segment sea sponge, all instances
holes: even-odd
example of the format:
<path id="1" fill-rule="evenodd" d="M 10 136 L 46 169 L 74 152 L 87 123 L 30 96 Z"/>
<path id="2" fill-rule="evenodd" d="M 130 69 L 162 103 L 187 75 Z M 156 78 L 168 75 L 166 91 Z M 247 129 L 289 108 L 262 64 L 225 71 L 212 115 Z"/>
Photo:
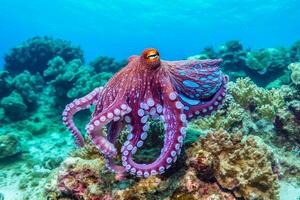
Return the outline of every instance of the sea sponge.
<path id="1" fill-rule="evenodd" d="M 209 177 L 213 176 L 221 187 L 230 190 L 232 190 L 236 197 L 240 197 L 246 199 L 278 199 L 278 190 L 279 186 L 276 174 L 272 170 L 273 155 L 263 143 L 252 136 L 243 139 L 242 135 L 238 133 L 234 134 L 229 134 L 222 130 L 209 133 L 206 137 L 201 138 L 199 142 L 195 143 L 193 148 L 188 149 L 187 157 L 188 155 L 187 165 L 192 165 L 200 174 L 204 168 L 209 174 L 201 174 L 202 177 L 208 176 Z M 206 160 L 212 160 L 209 162 L 202 162 Z"/>
<path id="2" fill-rule="evenodd" d="M 59 39 L 54 39 L 50 37 L 34 37 L 27 40 L 21 44 L 16 47 L 11 49 L 5 56 L 5 63 L 4 68 L 13 74 L 17 74 L 27 70 L 31 72 L 43 72 L 43 70 L 47 68 L 47 64 L 49 60 L 53 59 L 55 56 L 59 56 L 63 58 L 67 62 L 68 62 L 74 59 L 79 59 L 83 62 L 83 54 L 82 50 L 78 47 L 72 45 L 70 41 L 67 41 Z"/>
<path id="3" fill-rule="evenodd" d="M 291 72 L 291 78 L 292 82 L 296 85 L 299 85 L 300 83 L 300 62 L 296 62 L 298 63 L 292 63 L 287 67 L 291 70 L 292 74 Z"/>

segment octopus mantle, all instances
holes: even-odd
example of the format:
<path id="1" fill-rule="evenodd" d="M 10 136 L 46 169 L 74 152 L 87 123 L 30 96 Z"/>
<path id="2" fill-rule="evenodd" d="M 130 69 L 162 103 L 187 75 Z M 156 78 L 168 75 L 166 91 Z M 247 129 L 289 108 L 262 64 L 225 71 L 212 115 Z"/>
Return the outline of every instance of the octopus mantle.
<path id="1" fill-rule="evenodd" d="M 75 137 L 76 144 L 80 147 L 84 145 L 84 140 L 78 129 L 74 126 L 73 115 L 80 110 L 89 108 L 92 104 L 96 105 L 90 121 L 86 127 L 86 130 L 91 140 L 104 155 L 107 163 L 107 167 L 118 174 L 123 174 L 126 172 L 139 177 L 148 177 L 159 173 L 163 173 L 175 162 L 181 150 L 186 133 L 187 122 L 196 117 L 208 115 L 221 107 L 226 91 L 227 77 L 219 69 L 218 65 L 221 61 L 220 59 L 210 60 L 196 60 L 166 61 L 160 60 L 160 54 L 154 49 L 147 49 L 142 52 L 141 56 L 131 56 L 128 61 L 128 64 L 120 71 L 103 87 L 96 88 L 92 92 L 81 98 L 75 100 L 71 103 L 67 105 L 63 113 L 63 122 Z M 164 146 L 159 157 L 153 163 L 145 164 L 137 163 L 133 160 L 133 156 L 136 152 L 138 148 L 142 147 L 147 137 L 148 123 L 149 119 L 161 120 L 164 124 L 165 133 Z M 126 141 L 121 148 L 122 158 L 122 167 L 113 163 L 113 159 L 118 152 L 115 146 L 117 138 L 121 131 L 126 125 L 129 132 Z M 108 129 L 106 137 L 102 131 L 105 125 Z"/>

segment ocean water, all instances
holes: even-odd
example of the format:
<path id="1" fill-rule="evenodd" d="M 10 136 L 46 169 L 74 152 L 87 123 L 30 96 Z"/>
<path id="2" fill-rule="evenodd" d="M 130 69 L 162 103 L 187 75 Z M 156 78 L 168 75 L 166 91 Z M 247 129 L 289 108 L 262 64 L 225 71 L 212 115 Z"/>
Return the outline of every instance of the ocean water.
<path id="1" fill-rule="evenodd" d="M 36 1 L 11 0 L 0 0 L 0 36 L 1 40 L 0 51 L 1 56 L 11 48 L 28 38 L 37 35 L 47 35 L 70 40 L 74 43 L 80 45 L 84 50 L 86 59 L 90 60 L 98 55 L 107 55 L 121 60 L 133 54 L 137 54 L 146 47 L 157 47 L 164 59 L 180 59 L 199 53 L 199 49 L 208 46 L 216 46 L 232 39 L 239 39 L 246 47 L 255 48 L 285 46 L 289 45 L 298 39 L 300 32 L 299 14 L 300 2 L 296 0 L 268 0 L 264 1 L 254 0 L 229 0 L 225 2 L 221 0 L 196 0 L 186 1 L 182 0 L 174 1 L 137 1 L 133 0 L 125 1 L 118 0 L 113 2 L 90 0 L 80 0 L 76 1 L 68 0 Z M 1 59 L 0 67 L 3 63 Z"/>
<path id="2" fill-rule="evenodd" d="M 226 0 L 181 0 L 167 1 L 130 0 L 126 1 L 80 0 L 54 0 L 48 1 L 0 0 L 0 200 L 53 200 L 57 199 L 72 200 L 113 200 L 126 199 L 177 200 L 181 199 L 204 200 L 211 199 L 300 200 L 300 5 L 300 0 Z M 169 124 L 182 134 L 176 140 L 175 136 L 168 136 L 178 144 L 166 159 L 174 162 L 171 167 L 153 169 L 166 173 L 148 178 L 149 171 L 142 172 L 142 179 L 128 174 L 116 174 L 104 166 L 104 157 L 96 147 L 97 141 L 87 135 L 85 128 L 93 116 L 95 105 L 73 116 L 77 102 L 70 104 L 75 99 L 102 104 L 94 94 L 79 99 L 100 86 L 108 87 L 112 77 L 127 64 L 126 59 L 132 55 L 139 55 L 147 47 L 157 48 L 161 60 L 192 60 L 189 65 L 182 65 L 172 82 L 173 93 L 159 88 L 160 95 L 168 94 L 148 112 L 149 99 L 133 108 L 141 117 L 145 115 L 154 116 L 147 122 L 139 136 L 144 142 L 133 158 L 135 162 L 149 164 L 159 157 L 164 144 L 165 130 Z M 115 109 L 108 113 L 103 109 L 99 115 L 104 114 L 94 125 L 114 116 L 114 120 L 129 123 L 122 131 L 117 141 L 98 146 L 101 150 L 115 146 L 118 152 L 115 163 L 134 169 L 128 163 L 125 153 L 121 156 L 121 145 L 132 142 L 130 132 L 131 118 L 119 117 L 117 113 L 127 109 L 119 106 L 121 97 L 99 92 L 99 96 L 104 95 L 107 107 Z M 172 108 L 165 117 L 180 117 L 180 122 L 189 119 L 185 138 L 184 129 L 172 121 L 163 127 L 163 118 L 155 115 L 168 101 L 163 100 L 178 98 L 173 106 L 164 109 Z M 85 141 L 85 147 L 79 148 L 75 145 L 73 135 L 76 130 L 69 131 L 71 116 Z M 122 74 L 112 86 L 115 91 L 135 84 L 123 84 L 129 74 Z M 111 130 L 118 130 L 115 122 L 107 122 L 102 138 L 111 140 Z M 228 78 L 228 92 L 223 95 L 223 72 Z M 200 61 L 198 60 L 223 58 L 219 66 L 220 72 L 215 69 L 216 61 Z M 192 80 L 186 73 L 195 74 L 201 78 Z M 180 115 L 172 114 L 173 110 L 178 110 L 184 102 Z M 154 50 L 147 55 L 156 59 L 158 55 Z M 70 41 L 73 46 L 56 39 Z M 77 135 L 77 143 L 81 144 L 81 137 Z M 126 146 L 130 155 L 133 147 Z M 207 68 L 216 70 L 207 74 Z M 185 110 L 193 110 L 194 106 L 198 109 L 194 112 Z M 134 97 L 126 96 L 128 100 Z M 53 54 L 53 47 L 57 48 Z"/>

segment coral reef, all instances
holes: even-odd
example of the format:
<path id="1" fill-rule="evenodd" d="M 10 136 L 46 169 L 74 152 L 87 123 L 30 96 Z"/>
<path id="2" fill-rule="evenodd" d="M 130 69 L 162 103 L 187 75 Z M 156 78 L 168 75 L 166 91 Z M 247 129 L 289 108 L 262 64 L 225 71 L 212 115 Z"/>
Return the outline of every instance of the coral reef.
<path id="1" fill-rule="evenodd" d="M 49 60 L 53 59 L 55 56 L 59 56 L 63 58 L 67 62 L 68 62 L 74 59 L 79 59 L 83 62 L 83 54 L 82 50 L 78 47 L 72 45 L 70 41 L 67 41 L 59 39 L 54 39 L 50 37 L 33 37 L 24 42 L 16 47 L 11 49 L 5 56 L 5 69 L 13 74 L 17 74 L 27 70 L 31 72 L 42 72 L 47 68 L 47 64 Z"/>
<path id="2" fill-rule="evenodd" d="M 56 175 L 57 179 L 46 187 L 46 195 L 50 196 L 54 199 L 58 197 L 64 198 L 71 197 L 73 194 L 77 198 L 87 199 L 108 198 L 124 200 L 139 199 L 193 199 L 198 200 L 215 199 L 235 199 L 241 197 L 245 199 L 278 199 L 278 189 L 277 176 L 272 170 L 273 155 L 263 143 L 259 142 L 253 137 L 249 137 L 242 141 L 242 134 L 230 135 L 224 131 L 217 131 L 219 132 L 210 133 L 199 141 L 188 147 L 182 158 L 188 159 L 184 162 L 178 162 L 168 174 L 152 176 L 150 178 L 134 180 L 129 177 L 120 182 L 114 180 L 113 176 L 107 174 L 104 167 L 104 161 L 95 148 L 89 145 L 82 150 L 75 151 L 72 156 L 64 161 Z M 227 192 L 220 188 L 227 188 Z"/>
<path id="3" fill-rule="evenodd" d="M 105 84 L 127 61 L 120 62 L 108 57 L 99 57 L 88 64 L 84 64 L 82 51 L 67 41 L 45 37 L 37 37 L 27 41 L 8 52 L 5 58 L 6 70 L 0 70 L 0 199 L 30 199 L 34 200 L 45 199 L 67 200 L 76 199 L 105 199 L 110 200 L 159 199 L 190 200 L 225 199 L 278 199 L 278 181 L 292 184 L 299 192 L 300 180 L 300 96 L 299 77 L 300 45 L 299 41 L 288 48 L 268 48 L 256 50 L 245 49 L 239 41 L 230 41 L 215 50 L 210 46 L 189 59 L 205 59 L 224 58 L 223 70 L 230 76 L 231 80 L 228 85 L 228 92 L 222 109 L 207 117 L 194 120 L 188 126 L 181 153 L 173 166 L 164 173 L 146 178 L 135 178 L 130 175 L 125 176 L 122 181 L 117 181 L 115 175 L 105 169 L 104 159 L 96 148 L 85 135 L 86 146 L 75 150 L 70 136 L 59 121 L 63 106 L 72 99 L 86 94 L 94 88 Z M 154 120 L 149 120 L 148 138 L 132 158 L 138 163 L 151 163 L 158 157 L 164 142 L 164 124 Z M 75 122 L 83 131 L 92 109 L 75 116 Z M 127 138 L 130 128 L 123 130 L 115 146 L 119 152 Z M 281 186 L 281 196 L 285 196 L 286 188 Z M 121 164 L 121 156 L 116 156 L 116 164 Z"/>

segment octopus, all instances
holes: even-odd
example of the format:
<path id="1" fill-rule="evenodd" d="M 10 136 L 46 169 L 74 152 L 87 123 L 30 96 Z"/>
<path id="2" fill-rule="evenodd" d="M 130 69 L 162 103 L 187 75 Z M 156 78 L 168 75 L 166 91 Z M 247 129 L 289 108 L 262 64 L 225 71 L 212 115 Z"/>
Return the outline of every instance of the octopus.
<path id="1" fill-rule="evenodd" d="M 161 174 L 165 172 L 177 159 L 180 154 L 186 134 L 187 126 L 188 121 L 198 117 L 203 117 L 211 114 L 221 108 L 226 94 L 226 85 L 228 78 L 219 68 L 219 64 L 223 61 L 219 59 L 195 60 L 166 61 L 161 59 L 159 52 L 153 48 L 147 48 L 142 52 L 140 56 L 136 55 L 129 57 L 127 66 L 124 67 L 109 80 L 104 87 L 98 87 L 84 97 L 76 99 L 65 107 L 63 114 L 63 122 L 72 133 L 75 139 L 76 144 L 80 147 L 84 146 L 84 139 L 80 132 L 73 122 L 73 115 L 80 110 L 87 109 L 94 104 L 94 110 L 90 120 L 86 127 L 87 134 L 93 143 L 104 156 L 106 161 L 106 165 L 109 169 L 118 174 L 124 174 L 129 173 L 135 176 L 147 178 L 152 175 Z M 164 125 L 164 140 L 160 155 L 151 163 L 138 163 L 132 158 L 138 149 L 142 147 L 148 135 L 149 124 L 150 120 L 160 120 Z M 127 139 L 119 150 L 115 147 L 119 135 L 125 127 L 128 131 Z M 118 150 L 121 154 L 122 165 L 115 164 L 114 160 L 118 154 Z M 106 134 L 103 132 L 106 127 Z"/>

